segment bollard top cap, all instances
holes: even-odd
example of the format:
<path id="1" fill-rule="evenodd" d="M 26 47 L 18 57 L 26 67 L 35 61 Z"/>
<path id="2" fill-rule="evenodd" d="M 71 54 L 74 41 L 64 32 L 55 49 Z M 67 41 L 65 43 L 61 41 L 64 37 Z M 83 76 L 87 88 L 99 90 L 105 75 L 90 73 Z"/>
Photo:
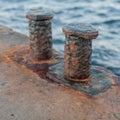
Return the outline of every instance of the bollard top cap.
<path id="1" fill-rule="evenodd" d="M 91 40 L 97 38 L 98 34 L 98 32 L 91 24 L 79 23 L 70 23 L 72 24 L 68 24 L 63 27 L 63 31 L 65 34 L 79 36 L 77 37 L 81 37 L 87 40 Z"/>
<path id="2" fill-rule="evenodd" d="M 51 10 L 45 9 L 32 9 L 28 11 L 26 17 L 27 18 L 31 20 L 41 21 L 48 20 L 52 19 L 53 17 L 53 12 Z"/>

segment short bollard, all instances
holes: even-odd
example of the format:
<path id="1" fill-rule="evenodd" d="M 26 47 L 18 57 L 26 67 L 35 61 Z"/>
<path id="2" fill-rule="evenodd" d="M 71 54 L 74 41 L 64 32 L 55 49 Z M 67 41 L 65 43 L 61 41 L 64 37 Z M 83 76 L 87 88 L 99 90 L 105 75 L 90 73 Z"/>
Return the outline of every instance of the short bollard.
<path id="1" fill-rule="evenodd" d="M 48 59 L 52 57 L 52 32 L 51 21 L 53 17 L 53 13 L 48 10 L 42 10 L 44 9 L 38 10 L 39 9 L 35 9 L 31 10 L 27 13 L 26 18 L 30 19 L 29 20 L 29 38 L 31 54 L 34 59 L 39 60 L 44 60 Z"/>
<path id="2" fill-rule="evenodd" d="M 96 38 L 98 35 L 98 31 L 89 24 L 79 23 L 76 24 L 72 23 L 74 24 L 69 24 L 63 27 L 63 32 L 64 32 L 66 37 L 65 44 L 65 50 L 64 67 L 64 75 L 65 79 L 73 81 L 81 81 L 79 82 L 89 81 L 85 78 L 88 78 L 90 74 L 90 65 L 92 49 L 92 42 L 91 40 Z"/>

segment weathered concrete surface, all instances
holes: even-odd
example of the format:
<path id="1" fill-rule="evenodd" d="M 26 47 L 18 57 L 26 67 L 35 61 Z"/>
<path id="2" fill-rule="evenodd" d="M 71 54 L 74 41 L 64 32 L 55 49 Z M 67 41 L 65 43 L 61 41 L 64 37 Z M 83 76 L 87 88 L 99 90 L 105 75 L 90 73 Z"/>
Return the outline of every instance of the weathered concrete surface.
<path id="1" fill-rule="evenodd" d="M 28 69 L 23 66 L 14 63 L 3 57 L 2 58 L 3 53 L 7 51 L 16 44 L 23 44 L 28 41 L 26 40 L 29 39 L 25 36 L 15 32 L 9 29 L 4 27 L 0 27 L 0 82 L 0 120 L 120 120 L 120 86 L 113 86 L 105 92 L 99 94 L 95 96 L 88 96 L 80 92 L 64 86 L 59 84 L 50 82 L 41 78 L 35 73 Z"/>

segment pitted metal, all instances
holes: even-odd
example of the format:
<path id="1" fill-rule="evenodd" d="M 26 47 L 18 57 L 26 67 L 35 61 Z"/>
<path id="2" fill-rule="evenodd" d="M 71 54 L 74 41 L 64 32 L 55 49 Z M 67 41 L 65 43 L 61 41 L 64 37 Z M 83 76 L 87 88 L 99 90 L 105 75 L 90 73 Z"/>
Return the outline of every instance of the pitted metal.
<path id="1" fill-rule="evenodd" d="M 65 50 L 64 67 L 64 77 L 69 80 L 74 81 L 86 81 L 86 77 L 87 79 L 90 75 L 90 69 L 91 59 L 92 47 L 92 43 L 91 39 L 96 38 L 98 34 L 98 33 L 91 25 L 87 24 L 79 23 L 81 24 L 76 23 L 78 24 L 70 24 L 66 25 L 63 29 L 63 33 L 64 32 L 66 37 L 65 38 Z"/>
<path id="2" fill-rule="evenodd" d="M 37 60 L 41 60 L 48 59 L 52 57 L 52 30 L 51 19 L 53 18 L 53 14 L 51 12 L 40 10 L 30 10 L 27 15 L 26 17 L 29 19 L 30 19 L 29 22 L 29 42 L 31 51 L 31 55 Z"/>

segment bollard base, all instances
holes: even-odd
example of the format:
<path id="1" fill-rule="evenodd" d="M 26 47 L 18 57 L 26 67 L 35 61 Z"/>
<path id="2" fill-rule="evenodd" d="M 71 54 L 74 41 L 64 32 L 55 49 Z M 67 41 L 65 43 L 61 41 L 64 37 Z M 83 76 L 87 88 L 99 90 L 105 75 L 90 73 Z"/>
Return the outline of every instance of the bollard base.
<path id="1" fill-rule="evenodd" d="M 7 52 L 5 52 L 3 56 L 4 56 L 4 58 L 8 60 L 16 63 L 22 66 L 23 67 L 27 68 L 27 70 L 31 70 L 36 73 L 42 78 L 45 78 L 46 74 L 46 73 L 48 70 L 49 66 L 51 66 L 59 62 L 59 59 L 58 59 L 60 55 L 61 54 L 54 50 L 51 52 L 53 53 L 52 58 L 51 58 L 47 60 L 37 60 L 33 58 L 30 54 L 30 49 L 29 47 L 25 45 L 20 45 L 22 46 L 18 45 L 20 46 L 16 46 L 12 48 L 12 49 Z"/>
<path id="2" fill-rule="evenodd" d="M 62 58 L 60 62 L 61 63 L 59 63 L 55 65 L 51 66 L 47 74 L 47 77 L 52 80 L 58 82 L 56 83 L 64 84 L 64 85 L 75 89 L 83 92 L 90 95 L 95 95 L 105 91 L 111 87 L 111 86 L 115 84 L 115 79 L 114 81 L 113 76 L 115 76 L 112 72 L 108 70 L 103 67 L 97 66 L 91 66 L 90 72 L 90 76 L 86 79 L 84 79 L 80 81 L 74 81 L 68 80 L 65 78 L 64 77 L 64 63 Z"/>

